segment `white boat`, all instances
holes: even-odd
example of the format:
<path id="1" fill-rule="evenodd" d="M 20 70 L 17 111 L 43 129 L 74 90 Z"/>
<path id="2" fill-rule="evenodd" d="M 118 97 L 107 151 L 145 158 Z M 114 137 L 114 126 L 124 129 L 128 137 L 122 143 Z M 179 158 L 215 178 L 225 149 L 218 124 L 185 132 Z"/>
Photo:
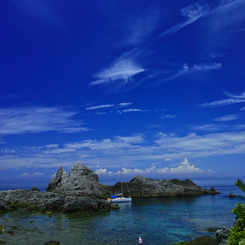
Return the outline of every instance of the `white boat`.
<path id="1" fill-rule="evenodd" d="M 114 195 L 109 198 L 107 198 L 107 201 L 111 203 L 116 203 L 131 202 L 132 200 L 132 198 L 130 197 L 124 197 L 123 194 L 123 190 L 122 175 L 122 169 L 120 165 L 121 177 L 121 193 L 119 194 Z"/>

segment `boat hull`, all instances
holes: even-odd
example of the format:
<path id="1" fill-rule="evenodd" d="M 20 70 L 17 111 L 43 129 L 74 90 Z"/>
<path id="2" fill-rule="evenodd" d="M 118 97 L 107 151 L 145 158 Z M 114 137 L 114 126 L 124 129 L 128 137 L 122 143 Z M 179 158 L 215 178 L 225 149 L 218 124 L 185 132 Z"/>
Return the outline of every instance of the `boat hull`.
<path id="1" fill-rule="evenodd" d="M 116 203 L 131 202 L 132 200 L 132 198 L 127 197 L 129 198 L 125 197 L 120 197 L 116 198 L 108 198 L 108 201 L 111 203 Z"/>

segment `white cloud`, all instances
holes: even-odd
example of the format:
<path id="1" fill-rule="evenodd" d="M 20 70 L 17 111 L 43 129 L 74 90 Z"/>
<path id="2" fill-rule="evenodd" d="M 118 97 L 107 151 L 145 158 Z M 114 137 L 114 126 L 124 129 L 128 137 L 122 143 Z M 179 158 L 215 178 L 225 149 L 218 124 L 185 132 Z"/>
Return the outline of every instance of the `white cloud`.
<path id="1" fill-rule="evenodd" d="M 27 107 L 25 108 L 16 108 L 0 109 L 0 116 L 1 120 L 0 127 L 0 134 L 4 135 L 13 134 L 33 133 L 37 133 L 51 131 L 56 131 L 66 133 L 71 133 L 84 131 L 88 131 L 90 129 L 81 127 L 80 126 L 82 123 L 79 121 L 75 121 L 72 117 L 78 113 L 73 111 L 68 111 L 62 108 L 56 107 Z"/>
<path id="2" fill-rule="evenodd" d="M 145 111 L 141 109 L 129 108 L 131 109 L 126 109 L 122 111 L 124 112 L 141 112 Z"/>
<path id="3" fill-rule="evenodd" d="M 103 70 L 94 76 L 98 79 L 97 80 L 92 82 L 89 84 L 90 86 L 99 85 L 107 85 L 114 84 L 122 86 L 127 84 L 133 81 L 134 77 L 138 74 L 143 72 L 147 70 L 143 68 L 135 61 L 135 60 L 139 52 L 137 49 L 133 49 L 133 50 L 126 52 L 114 61 L 112 65 Z"/>
<path id="4" fill-rule="evenodd" d="M 170 168 L 170 167 L 161 168 L 157 168 L 154 163 L 151 166 L 151 167 L 144 169 L 136 169 L 138 168 L 132 169 L 122 168 L 124 176 L 125 175 L 135 175 L 139 174 L 143 175 L 148 174 L 155 174 L 153 175 L 160 174 L 191 174 L 189 173 L 201 174 L 213 172 L 214 171 L 209 170 L 205 171 L 202 169 L 196 167 L 188 162 L 187 158 L 185 158 L 183 162 L 181 162 L 179 166 Z M 97 174 L 102 175 L 108 175 L 106 174 L 114 175 L 118 175 L 122 173 L 120 171 L 114 172 L 108 172 L 108 170 L 106 169 L 97 169 L 96 172 Z"/>
<path id="5" fill-rule="evenodd" d="M 44 176 L 44 174 L 39 172 L 37 172 L 32 175 L 33 177 L 38 176 Z"/>
<path id="6" fill-rule="evenodd" d="M 216 107 L 229 105 L 238 103 L 242 103 L 245 102 L 245 93 L 244 93 L 241 95 L 235 95 L 225 92 L 226 95 L 230 97 L 231 97 L 231 98 L 220 100 L 215 101 L 201 104 L 197 105 L 197 107 L 204 107 L 202 108 L 209 107 Z"/>
<path id="7" fill-rule="evenodd" d="M 116 82 L 120 82 L 127 83 L 132 80 L 134 76 L 145 71 L 147 71 L 146 70 L 142 68 L 132 60 L 130 59 L 122 59 L 124 60 L 119 60 L 114 63 L 114 64 L 98 74 L 95 76 L 99 79 L 95 81 L 90 83 L 91 86 L 95 85 L 108 84 Z"/>
<path id="8" fill-rule="evenodd" d="M 245 92 L 239 95 L 235 95 L 231 93 L 225 92 L 226 95 L 232 98 L 239 99 L 245 99 Z"/>
<path id="9" fill-rule="evenodd" d="M 71 142 L 61 145 L 51 145 L 40 147 L 18 147 L 1 149 L 0 156 L 1 165 L 0 169 L 10 168 L 11 169 L 25 167 L 34 168 L 67 167 L 71 167 L 74 163 L 78 161 L 92 168 L 98 168 L 98 163 L 101 169 L 107 169 L 109 174 L 110 169 L 123 163 L 127 164 L 127 166 L 132 166 L 140 172 L 142 170 L 139 166 L 149 164 L 149 162 L 156 162 L 156 167 L 160 163 L 166 163 L 165 159 L 171 159 L 171 163 L 178 160 L 186 158 L 190 159 L 201 158 L 212 156 L 219 157 L 230 156 L 238 154 L 244 154 L 245 150 L 245 136 L 244 125 L 241 125 L 230 132 L 202 134 L 192 134 L 185 136 L 180 136 L 173 134 L 166 134 L 160 133 L 152 139 L 146 138 L 142 135 L 120 136 L 98 140 L 85 140 L 77 142 Z"/>
<path id="10" fill-rule="evenodd" d="M 222 68 L 222 64 L 220 63 L 207 64 L 203 64 L 195 65 L 191 67 L 186 63 L 182 66 L 182 68 L 178 70 L 178 72 L 174 75 L 171 76 L 164 79 L 161 83 L 163 82 L 172 80 L 177 78 L 178 77 L 190 74 L 201 72 L 207 72 L 212 70 L 216 70 Z"/>
<path id="11" fill-rule="evenodd" d="M 222 64 L 220 63 L 214 63 L 212 64 L 196 65 L 194 65 L 192 69 L 194 70 L 192 71 L 205 71 L 218 69 L 222 68 Z"/>
<path id="12" fill-rule="evenodd" d="M 19 176 L 21 177 L 29 177 L 31 176 L 27 173 L 24 173 Z"/>
<path id="13" fill-rule="evenodd" d="M 115 105 L 113 104 L 103 104 L 105 105 L 92 106 L 85 109 L 88 110 L 92 110 L 106 108 L 112 107 Z"/>
<path id="14" fill-rule="evenodd" d="M 231 115 L 228 115 L 220 117 L 213 119 L 216 121 L 230 121 L 235 120 L 241 118 L 239 116 L 234 114 L 229 114 Z"/>
<path id="15" fill-rule="evenodd" d="M 193 23 L 199 19 L 201 17 L 205 15 L 209 12 L 209 8 L 207 5 L 205 6 L 198 3 L 193 3 L 184 8 L 180 11 L 183 16 L 187 18 L 187 20 L 170 28 L 161 34 L 160 37 L 167 37 L 172 35 L 180 30 L 186 26 Z"/>
<path id="16" fill-rule="evenodd" d="M 132 102 L 128 102 L 126 103 L 119 103 L 118 106 L 123 107 L 129 106 L 132 105 Z"/>
<path id="17" fill-rule="evenodd" d="M 26 177 L 24 178 L 29 177 L 27 178 L 36 177 L 42 177 L 45 175 L 43 173 L 37 172 L 33 174 L 25 173 L 21 174 L 20 177 Z"/>
<path id="18" fill-rule="evenodd" d="M 162 119 L 166 118 L 170 119 L 168 118 L 173 118 L 177 116 L 168 114 L 161 117 L 164 118 Z"/>

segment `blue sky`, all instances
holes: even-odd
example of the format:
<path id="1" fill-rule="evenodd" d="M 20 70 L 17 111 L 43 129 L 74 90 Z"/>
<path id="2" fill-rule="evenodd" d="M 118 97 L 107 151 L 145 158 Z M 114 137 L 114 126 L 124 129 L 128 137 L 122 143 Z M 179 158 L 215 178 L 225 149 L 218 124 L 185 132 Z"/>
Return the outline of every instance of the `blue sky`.
<path id="1" fill-rule="evenodd" d="M 121 164 L 124 169 L 126 180 L 138 174 L 154 178 L 230 179 L 243 178 L 245 167 L 245 83 L 245 48 L 244 44 L 245 32 L 245 0 L 197 1 L 134 0 L 72 1 L 42 0 L 2 0 L 0 11 L 1 51 L 0 60 L 1 64 L 0 81 L 0 183 L 48 183 L 59 167 L 63 166 L 67 173 L 74 163 L 80 162 L 90 167 L 99 174 L 101 182 L 116 182 L 119 177 L 118 171 Z"/>

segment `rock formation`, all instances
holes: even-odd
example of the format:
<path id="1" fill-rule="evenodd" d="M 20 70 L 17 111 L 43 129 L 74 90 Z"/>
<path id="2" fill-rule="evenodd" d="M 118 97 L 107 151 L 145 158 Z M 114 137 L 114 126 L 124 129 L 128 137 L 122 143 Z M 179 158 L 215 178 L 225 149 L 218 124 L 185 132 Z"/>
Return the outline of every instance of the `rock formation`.
<path id="1" fill-rule="evenodd" d="M 98 182 L 99 179 L 97 174 L 90 168 L 80 163 L 76 163 L 71 169 L 68 176 L 62 167 L 60 167 L 57 173 L 55 178 L 52 178 L 48 186 L 47 191 L 52 192 L 63 194 L 67 196 L 77 196 L 90 197 L 105 198 L 115 194 L 121 192 L 121 181 L 112 186 L 107 186 Z M 165 179 L 159 180 L 155 180 L 150 178 L 146 178 L 138 175 L 129 182 L 123 183 L 124 191 L 125 196 L 138 197 L 158 197 L 169 196 L 192 195 L 217 194 L 218 193 L 213 187 L 209 190 L 203 189 L 197 185 L 189 179 L 184 180 L 174 179 L 168 181 Z"/>
<path id="2" fill-rule="evenodd" d="M 46 190 L 49 192 L 53 192 L 68 195 L 66 196 L 71 196 L 96 197 L 100 197 L 103 195 L 101 191 L 103 185 L 99 184 L 98 181 L 99 179 L 97 174 L 90 168 L 80 163 L 75 163 L 71 168 L 68 177 L 67 174 L 61 166 L 58 171 L 55 178 L 52 178 Z"/>
<path id="3" fill-rule="evenodd" d="M 110 204 L 105 200 L 100 200 L 121 192 L 121 183 L 119 182 L 112 186 L 107 186 L 98 182 L 99 179 L 97 174 L 90 168 L 80 163 L 77 163 L 71 167 L 68 177 L 64 169 L 61 166 L 56 173 L 56 177 L 51 179 L 46 192 L 42 192 L 34 187 L 30 190 L 23 189 L 21 190 L 0 191 L 0 210 L 13 210 L 19 207 L 26 207 L 31 210 L 41 212 L 47 212 L 60 211 L 69 212 L 92 211 L 107 210 L 112 208 Z M 169 181 L 165 179 L 159 180 L 155 180 L 150 178 L 146 178 L 138 175 L 128 182 L 123 184 L 125 196 L 138 197 L 158 197 L 171 196 L 194 195 L 215 194 L 219 193 L 213 187 L 209 190 L 203 189 L 190 180 L 189 179 L 183 180 L 173 179 Z"/>

